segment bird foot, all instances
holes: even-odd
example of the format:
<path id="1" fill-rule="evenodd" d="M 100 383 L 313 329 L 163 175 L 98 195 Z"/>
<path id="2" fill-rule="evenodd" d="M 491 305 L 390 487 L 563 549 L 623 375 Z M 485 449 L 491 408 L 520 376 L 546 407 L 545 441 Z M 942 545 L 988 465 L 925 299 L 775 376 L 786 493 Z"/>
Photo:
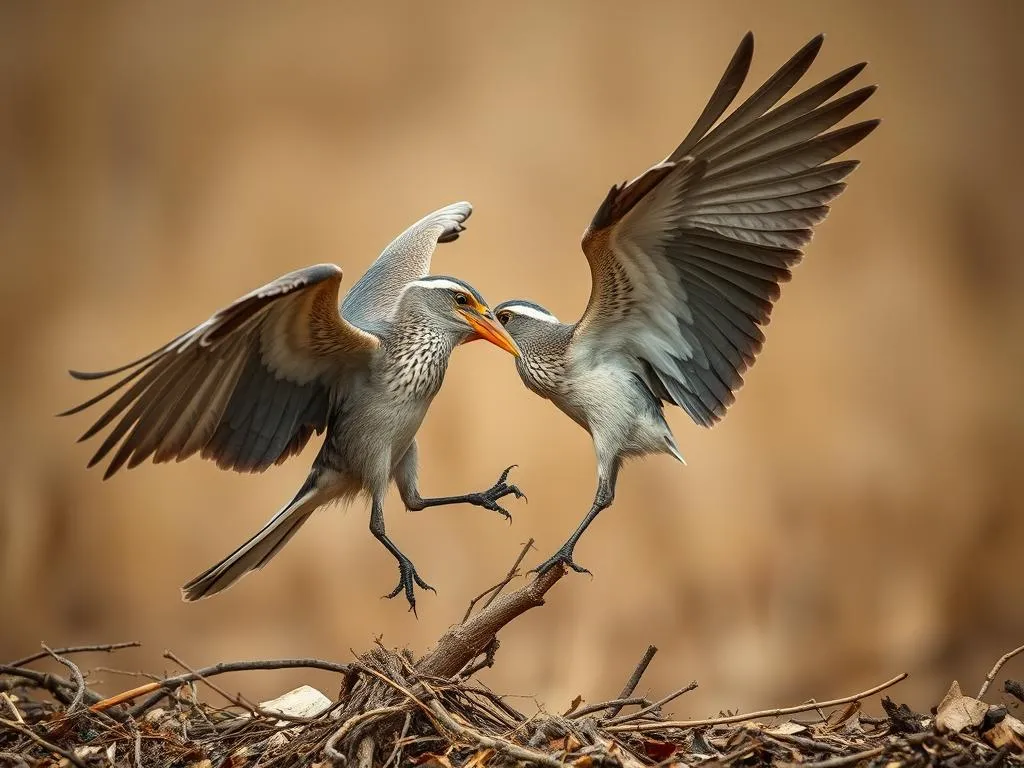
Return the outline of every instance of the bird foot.
<path id="1" fill-rule="evenodd" d="M 470 502 L 476 505 L 498 513 L 511 523 L 511 514 L 503 507 L 496 502 L 507 495 L 513 495 L 518 499 L 527 499 L 526 495 L 515 485 L 506 483 L 509 473 L 517 465 L 511 465 L 503 471 L 494 485 L 489 489 L 481 493 L 471 494 L 469 498 Z"/>
<path id="2" fill-rule="evenodd" d="M 423 589 L 433 591 L 436 595 L 436 590 L 419 576 L 412 562 L 406 558 L 400 557 L 398 561 L 400 576 L 397 586 L 385 597 L 391 600 L 403 591 L 413 614 L 418 617 L 416 610 L 416 601 L 414 587 L 418 586 Z"/>
<path id="3" fill-rule="evenodd" d="M 535 573 L 540 577 L 552 568 L 560 564 L 565 566 L 578 573 L 584 573 L 592 576 L 593 575 L 589 570 L 578 564 L 573 560 L 573 546 L 566 544 L 551 557 L 529 572 Z"/>

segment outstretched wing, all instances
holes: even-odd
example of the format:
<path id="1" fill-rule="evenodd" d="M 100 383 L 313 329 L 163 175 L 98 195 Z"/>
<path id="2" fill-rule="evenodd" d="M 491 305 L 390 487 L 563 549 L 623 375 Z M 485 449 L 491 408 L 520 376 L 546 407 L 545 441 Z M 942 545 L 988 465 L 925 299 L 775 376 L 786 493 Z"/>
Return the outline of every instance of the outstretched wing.
<path id="1" fill-rule="evenodd" d="M 152 456 L 155 462 L 184 459 L 198 451 L 222 467 L 242 471 L 260 471 L 301 450 L 314 432 L 325 430 L 331 396 L 342 392 L 345 375 L 366 365 L 379 340 L 342 319 L 337 311 L 341 269 L 326 263 L 292 272 L 250 293 L 152 353 L 119 368 L 97 373 L 70 372 L 75 378 L 89 380 L 125 374 L 105 391 L 60 416 L 78 413 L 132 384 L 80 438 L 85 441 L 118 419 L 88 465 L 93 466 L 120 444 L 106 471 L 105 480 L 126 463 L 130 469 Z"/>
<path id="2" fill-rule="evenodd" d="M 813 63 L 823 41 L 820 36 L 809 42 L 768 81 L 714 128 L 744 82 L 752 55 L 753 37 L 746 35 L 709 102 L 691 132 L 668 158 L 632 181 L 612 188 L 583 238 L 583 249 L 591 267 L 593 286 L 587 309 L 574 331 L 573 354 L 627 356 L 658 398 L 680 405 L 699 424 L 709 426 L 723 416 L 764 341 L 762 330 L 780 293 L 779 284 L 788 279 L 816 225 L 826 217 L 829 203 L 845 189 L 844 178 L 858 165 L 856 161 L 829 162 L 865 138 L 879 123 L 873 120 L 830 131 L 875 91 L 871 85 L 830 101 L 865 65 L 852 66 L 775 107 Z"/>
<path id="3" fill-rule="evenodd" d="M 362 328 L 369 329 L 389 318 L 403 289 L 407 284 L 428 274 L 432 256 L 437 244 L 454 241 L 464 229 L 464 223 L 472 213 L 472 206 L 467 202 L 458 202 L 433 212 L 411 226 L 388 245 L 367 271 L 346 295 L 342 305 L 342 315 L 350 322 Z"/>

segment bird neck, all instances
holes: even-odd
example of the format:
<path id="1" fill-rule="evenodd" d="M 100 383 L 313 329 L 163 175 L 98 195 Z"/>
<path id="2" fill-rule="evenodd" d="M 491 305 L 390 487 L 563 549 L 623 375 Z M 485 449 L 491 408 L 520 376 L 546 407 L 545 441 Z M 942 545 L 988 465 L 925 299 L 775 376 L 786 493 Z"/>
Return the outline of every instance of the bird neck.
<path id="1" fill-rule="evenodd" d="M 425 318 L 403 317 L 393 325 L 383 345 L 387 353 L 386 378 L 395 393 L 412 399 L 429 398 L 436 394 L 442 384 L 450 356 L 459 339 Z"/>

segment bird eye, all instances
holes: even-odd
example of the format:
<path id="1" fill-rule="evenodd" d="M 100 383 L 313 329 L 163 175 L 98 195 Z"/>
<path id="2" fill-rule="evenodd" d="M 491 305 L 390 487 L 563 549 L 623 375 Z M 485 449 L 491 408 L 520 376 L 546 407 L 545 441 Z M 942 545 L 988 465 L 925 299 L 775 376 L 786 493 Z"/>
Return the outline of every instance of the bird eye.
<path id="1" fill-rule="evenodd" d="M 511 317 L 511 313 L 507 311 L 503 311 L 497 314 L 497 319 L 502 325 L 506 325 L 510 321 Z"/>
<path id="2" fill-rule="evenodd" d="M 465 294 L 461 293 L 457 293 L 455 297 L 456 303 L 460 305 L 466 305 L 468 302 L 468 298 Z"/>

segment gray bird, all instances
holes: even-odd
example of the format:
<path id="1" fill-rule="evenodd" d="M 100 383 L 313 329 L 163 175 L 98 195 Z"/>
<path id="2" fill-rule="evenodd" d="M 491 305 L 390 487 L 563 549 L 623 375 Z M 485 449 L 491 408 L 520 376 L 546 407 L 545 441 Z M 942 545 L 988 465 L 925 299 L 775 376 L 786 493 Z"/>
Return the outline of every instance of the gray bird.
<path id="1" fill-rule="evenodd" d="M 408 510 L 458 503 L 472 504 L 510 516 L 497 502 L 506 495 L 522 496 L 517 486 L 507 484 L 508 469 L 487 492 L 424 499 L 418 491 L 416 434 L 434 396 L 440 389 L 452 350 L 463 342 L 481 337 L 518 356 L 518 347 L 496 320 L 480 294 L 468 284 L 451 277 L 427 276 L 435 245 L 457 239 L 472 209 L 468 203 L 456 203 L 426 216 L 392 242 L 338 305 L 342 269 L 324 263 L 292 272 L 250 293 L 152 353 L 126 365 L 99 373 L 70 372 L 77 379 L 97 379 L 125 373 L 111 388 L 61 415 L 76 413 L 105 399 L 134 382 L 81 437 L 86 440 L 120 417 L 88 465 L 97 464 L 121 442 L 104 475 L 105 480 L 125 464 L 130 468 L 152 457 L 155 462 L 184 459 L 197 452 L 226 469 L 258 473 L 302 450 L 314 432 L 327 435 L 306 479 L 294 497 L 249 540 L 182 588 L 184 600 L 192 601 L 222 591 L 252 569 L 264 567 L 319 506 L 367 492 L 373 501 L 369 529 L 398 562 L 400 579 L 388 598 L 403 592 L 415 612 L 414 585 L 432 590 L 385 531 L 383 499 L 393 479 Z"/>
<path id="2" fill-rule="evenodd" d="M 874 92 L 873 85 L 833 99 L 864 67 L 863 62 L 846 69 L 776 106 L 811 66 L 823 42 L 822 35 L 812 39 L 745 101 L 718 123 L 746 79 L 753 53 L 753 35 L 746 34 L 703 112 L 681 144 L 665 159 L 632 181 L 611 188 L 581 240 L 592 275 L 592 293 L 581 320 L 566 325 L 538 304 L 522 300 L 505 301 L 494 311 L 521 349 L 516 366 L 525 386 L 554 404 L 593 436 L 599 484 L 591 509 L 563 546 L 537 569 L 541 573 L 560 563 L 586 573 L 573 559 L 574 547 L 588 526 L 614 499 L 617 475 L 625 458 L 664 453 L 684 461 L 662 412 L 664 403 L 679 405 L 696 423 L 709 428 L 724 415 L 765 340 L 762 328 L 812 233 L 828 212 L 828 204 L 840 194 L 857 161 L 830 161 L 865 138 L 879 122 L 872 120 L 830 131 Z"/>

